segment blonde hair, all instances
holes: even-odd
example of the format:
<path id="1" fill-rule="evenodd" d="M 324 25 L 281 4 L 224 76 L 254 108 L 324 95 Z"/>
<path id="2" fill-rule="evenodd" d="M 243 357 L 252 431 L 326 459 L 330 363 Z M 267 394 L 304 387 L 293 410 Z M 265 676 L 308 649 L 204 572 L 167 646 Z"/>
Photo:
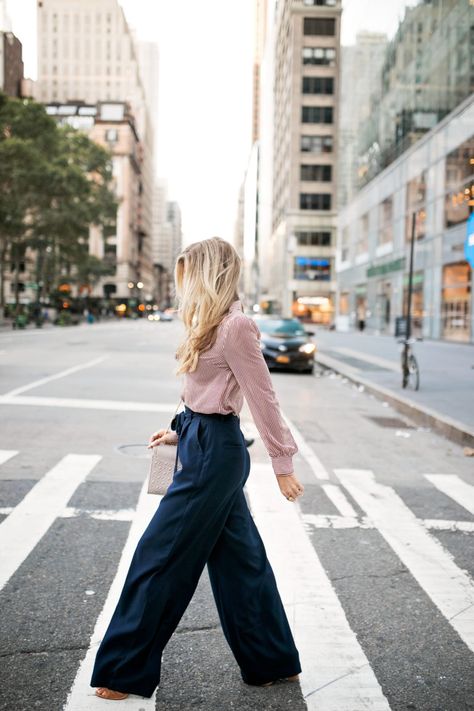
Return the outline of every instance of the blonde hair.
<path id="1" fill-rule="evenodd" d="M 217 327 L 233 301 L 239 298 L 237 291 L 241 268 L 241 258 L 230 243 L 218 237 L 212 237 L 189 245 L 178 255 L 174 272 L 175 290 L 178 301 L 178 314 L 184 324 L 186 331 L 186 339 L 177 347 L 176 358 L 180 363 L 175 371 L 176 375 L 194 371 L 197 366 L 199 353 L 212 346 L 215 340 Z"/>

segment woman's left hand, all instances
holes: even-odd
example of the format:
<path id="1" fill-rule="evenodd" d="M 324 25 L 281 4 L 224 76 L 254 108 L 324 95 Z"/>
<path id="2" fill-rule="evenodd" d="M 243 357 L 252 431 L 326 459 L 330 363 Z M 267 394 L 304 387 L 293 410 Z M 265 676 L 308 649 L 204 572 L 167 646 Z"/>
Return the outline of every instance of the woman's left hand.
<path id="1" fill-rule="evenodd" d="M 281 492 L 286 499 L 290 501 L 295 501 L 297 497 L 303 495 L 304 487 L 298 480 L 294 474 L 289 475 L 285 475 L 277 476 L 277 479 Z"/>

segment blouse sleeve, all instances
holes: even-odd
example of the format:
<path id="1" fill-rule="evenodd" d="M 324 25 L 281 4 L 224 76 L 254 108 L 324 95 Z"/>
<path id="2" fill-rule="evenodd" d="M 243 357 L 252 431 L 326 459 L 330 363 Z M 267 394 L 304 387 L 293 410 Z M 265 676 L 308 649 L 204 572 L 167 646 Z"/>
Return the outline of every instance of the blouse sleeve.
<path id="1" fill-rule="evenodd" d="M 283 419 L 271 379 L 270 373 L 260 347 L 260 331 L 255 321 L 245 316 L 230 320 L 224 340 L 223 349 L 224 358 L 232 371 L 248 404 L 258 430 L 271 459 L 273 469 L 276 476 L 293 474 L 292 457 L 298 450 L 295 440 Z"/>

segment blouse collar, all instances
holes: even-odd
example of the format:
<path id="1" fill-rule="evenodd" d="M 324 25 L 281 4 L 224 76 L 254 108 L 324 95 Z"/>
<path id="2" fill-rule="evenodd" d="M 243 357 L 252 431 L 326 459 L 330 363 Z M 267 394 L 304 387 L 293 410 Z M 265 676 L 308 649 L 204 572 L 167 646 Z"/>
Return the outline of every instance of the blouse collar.
<path id="1" fill-rule="evenodd" d="M 242 310 L 242 304 L 240 299 L 238 299 L 234 301 L 230 304 L 229 311 L 236 310 Z"/>

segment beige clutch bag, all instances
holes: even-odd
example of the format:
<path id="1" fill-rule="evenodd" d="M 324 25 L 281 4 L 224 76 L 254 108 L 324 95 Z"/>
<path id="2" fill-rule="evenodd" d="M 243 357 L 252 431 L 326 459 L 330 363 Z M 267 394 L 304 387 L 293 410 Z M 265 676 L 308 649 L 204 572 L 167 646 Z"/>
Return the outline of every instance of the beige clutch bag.
<path id="1" fill-rule="evenodd" d="M 163 443 L 152 448 L 152 456 L 148 480 L 148 494 L 164 495 L 168 489 L 172 481 L 174 473 L 180 465 L 177 445 L 167 443 Z M 172 418 L 176 415 L 181 399 Z M 165 430 L 169 432 L 169 425 Z"/>

